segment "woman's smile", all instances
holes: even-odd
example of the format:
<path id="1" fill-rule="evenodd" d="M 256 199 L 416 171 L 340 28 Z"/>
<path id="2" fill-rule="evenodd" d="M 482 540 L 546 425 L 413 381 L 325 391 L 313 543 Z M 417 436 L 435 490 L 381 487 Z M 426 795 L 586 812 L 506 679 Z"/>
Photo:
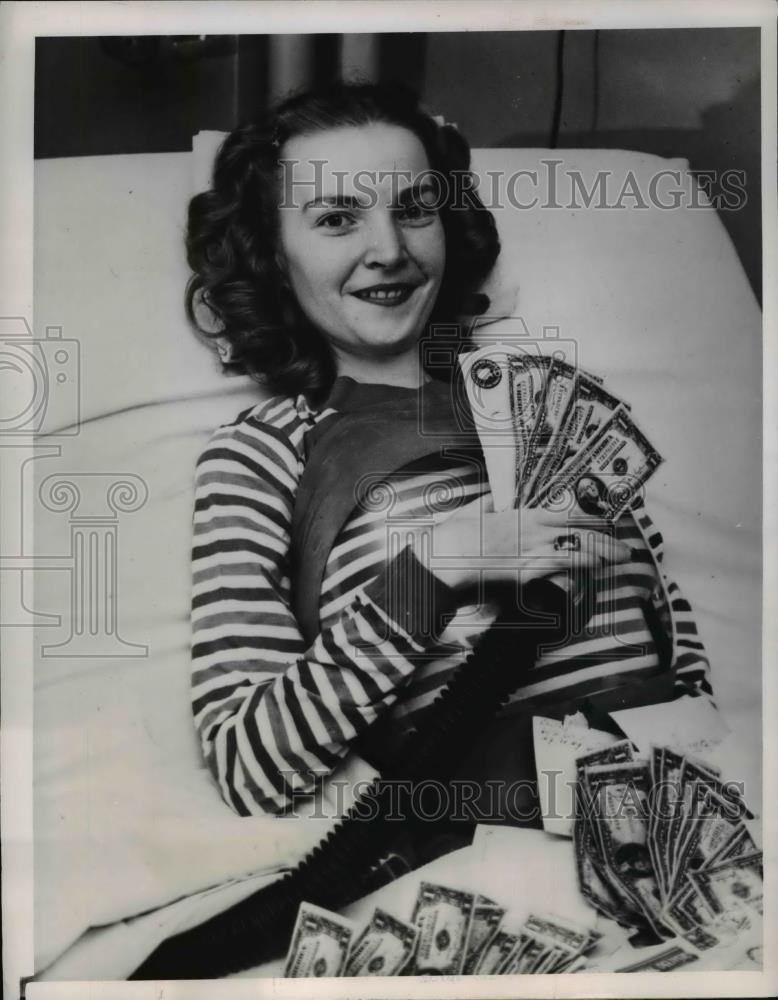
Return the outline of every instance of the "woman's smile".
<path id="1" fill-rule="evenodd" d="M 407 302 L 415 290 L 415 286 L 410 284 L 395 283 L 383 285 L 377 285 L 350 293 L 361 300 L 385 307 L 392 307 Z"/>

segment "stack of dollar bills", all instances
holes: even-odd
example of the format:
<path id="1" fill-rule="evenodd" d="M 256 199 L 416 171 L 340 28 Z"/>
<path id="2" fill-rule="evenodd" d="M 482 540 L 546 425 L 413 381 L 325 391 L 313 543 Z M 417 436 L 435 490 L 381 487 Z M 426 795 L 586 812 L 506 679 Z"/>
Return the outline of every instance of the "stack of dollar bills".
<path id="1" fill-rule="evenodd" d="M 615 521 L 634 501 L 641 488 L 663 460 L 635 424 L 628 405 L 607 391 L 599 378 L 558 357 L 494 348 L 484 348 L 464 356 L 462 365 L 473 418 L 485 444 L 501 445 L 509 432 L 515 461 L 513 491 L 514 506 L 557 508 Z"/>
<path id="2" fill-rule="evenodd" d="M 574 843 L 580 888 L 586 899 L 603 915 L 658 939 L 678 936 L 702 951 L 731 942 L 732 935 L 761 925 L 763 889 L 762 855 L 744 820 L 751 818 L 737 783 L 723 781 L 720 774 L 710 766 L 667 747 L 652 746 L 649 759 L 636 758 L 631 741 L 626 740 L 578 757 Z"/>
<path id="3" fill-rule="evenodd" d="M 285 977 L 503 974 L 573 972 L 587 968 L 587 955 L 601 938 L 599 932 L 555 916 L 533 913 L 519 927 L 503 927 L 507 909 L 486 896 L 427 882 L 421 882 L 410 921 L 403 921 L 377 907 L 367 925 L 357 934 L 353 921 L 306 902 L 300 906 L 286 961 Z"/>

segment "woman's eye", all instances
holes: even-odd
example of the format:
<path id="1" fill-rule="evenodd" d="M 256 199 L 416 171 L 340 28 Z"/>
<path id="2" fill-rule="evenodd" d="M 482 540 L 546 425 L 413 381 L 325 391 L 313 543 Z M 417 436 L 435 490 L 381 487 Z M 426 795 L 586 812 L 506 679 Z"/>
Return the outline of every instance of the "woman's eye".
<path id="1" fill-rule="evenodd" d="M 354 221 L 348 214 L 341 212 L 334 212 L 322 217 L 317 223 L 317 227 L 319 227 L 335 231 L 343 231 L 349 228 Z"/>
<path id="2" fill-rule="evenodd" d="M 399 213 L 402 220 L 412 223 L 417 223 L 425 224 L 431 221 L 436 214 L 435 208 L 431 206 L 427 206 L 423 204 L 411 203 L 400 209 Z"/>

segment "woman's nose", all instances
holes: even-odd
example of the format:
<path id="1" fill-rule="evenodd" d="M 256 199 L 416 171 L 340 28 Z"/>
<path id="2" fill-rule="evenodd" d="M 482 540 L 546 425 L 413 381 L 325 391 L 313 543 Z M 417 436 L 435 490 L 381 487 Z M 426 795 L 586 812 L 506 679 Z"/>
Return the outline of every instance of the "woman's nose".
<path id="1" fill-rule="evenodd" d="M 365 255 L 365 265 L 375 267 L 390 267 L 402 262 L 408 256 L 403 233 L 392 217 L 383 217 L 371 221 L 368 231 L 368 243 Z"/>

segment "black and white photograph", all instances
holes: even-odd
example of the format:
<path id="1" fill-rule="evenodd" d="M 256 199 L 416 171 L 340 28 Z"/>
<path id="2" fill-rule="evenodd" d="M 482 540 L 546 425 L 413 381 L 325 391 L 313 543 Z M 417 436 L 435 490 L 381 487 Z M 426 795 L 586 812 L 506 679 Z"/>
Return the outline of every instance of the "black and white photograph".
<path id="1" fill-rule="evenodd" d="M 775 565 L 776 9 L 772 3 L 341 3 L 9 3 L 1 13 L 4 158 L 0 189 L 4 214 L 0 355 L 2 494 L 3 985 L 5 997 L 266 997 L 769 996 L 778 992 L 773 906 L 775 875 Z"/>

